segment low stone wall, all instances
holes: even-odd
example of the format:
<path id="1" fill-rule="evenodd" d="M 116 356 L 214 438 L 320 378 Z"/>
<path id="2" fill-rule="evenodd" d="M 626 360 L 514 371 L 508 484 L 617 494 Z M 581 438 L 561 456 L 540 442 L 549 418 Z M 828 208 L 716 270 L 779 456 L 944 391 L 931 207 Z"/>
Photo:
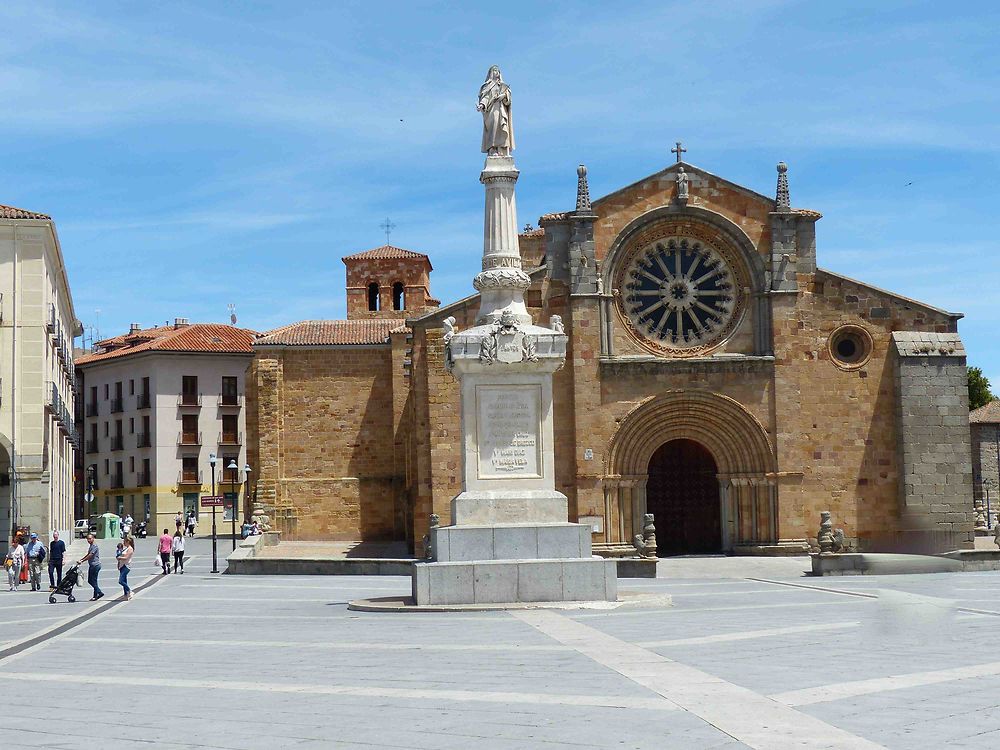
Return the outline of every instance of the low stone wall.
<path id="1" fill-rule="evenodd" d="M 959 550 L 940 555 L 884 554 L 874 553 L 824 553 L 811 555 L 813 576 L 861 575 L 886 575 L 995 570 L 1000 570 L 1000 550 Z"/>
<path id="2" fill-rule="evenodd" d="M 280 532 L 264 532 L 266 533 L 239 540 L 236 548 L 227 558 L 227 573 L 236 574 L 246 572 L 245 566 L 253 561 L 257 556 L 261 548 L 268 546 L 275 546 L 279 544 L 280 538 Z"/>

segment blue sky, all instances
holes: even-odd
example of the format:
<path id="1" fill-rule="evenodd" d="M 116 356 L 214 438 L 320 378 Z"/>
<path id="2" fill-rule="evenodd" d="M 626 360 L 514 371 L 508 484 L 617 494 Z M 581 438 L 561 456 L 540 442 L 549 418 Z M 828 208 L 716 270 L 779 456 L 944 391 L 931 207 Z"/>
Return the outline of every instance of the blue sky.
<path id="1" fill-rule="evenodd" d="M 1000 387 L 997 236 L 1000 153 L 1000 11 L 985 2 L 789 2 L 471 3 L 289 2 L 3 3 L 0 42 L 3 159 L 0 163 L 0 202 L 53 214 L 65 252 L 78 316 L 106 335 L 183 316 L 200 321 L 228 321 L 227 303 L 235 303 L 240 324 L 262 330 L 299 319 L 343 316 L 344 255 L 384 243 L 379 223 L 388 215 L 396 225 L 392 243 L 431 254 L 433 292 L 445 302 L 469 293 L 481 250 L 480 119 L 473 106 L 488 65 L 499 63 L 515 95 L 520 223 L 534 222 L 541 213 L 573 207 L 576 164 L 587 163 L 595 198 L 670 164 L 673 141 L 684 140 L 689 162 L 766 194 L 773 193 L 776 161 L 788 161 L 793 204 L 824 212 L 817 229 L 819 265 L 966 315 L 960 326 L 970 357 Z"/>

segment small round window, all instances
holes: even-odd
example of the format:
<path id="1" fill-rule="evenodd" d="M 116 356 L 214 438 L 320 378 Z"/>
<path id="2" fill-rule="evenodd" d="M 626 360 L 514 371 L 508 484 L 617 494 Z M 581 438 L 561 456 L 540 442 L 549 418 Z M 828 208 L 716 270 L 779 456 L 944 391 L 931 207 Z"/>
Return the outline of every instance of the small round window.
<path id="1" fill-rule="evenodd" d="M 829 353 L 834 364 L 844 369 L 854 369 L 859 368 L 866 364 L 872 353 L 872 338 L 865 329 L 858 326 L 846 325 L 834 331 L 829 340 Z"/>

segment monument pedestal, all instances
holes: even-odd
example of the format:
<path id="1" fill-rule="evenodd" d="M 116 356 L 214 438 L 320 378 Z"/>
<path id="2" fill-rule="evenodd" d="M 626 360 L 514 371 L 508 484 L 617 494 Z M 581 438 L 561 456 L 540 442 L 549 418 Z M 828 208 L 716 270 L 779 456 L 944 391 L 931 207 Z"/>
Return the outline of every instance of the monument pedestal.
<path id="1" fill-rule="evenodd" d="M 590 526 L 568 522 L 567 498 L 554 487 L 552 373 L 564 365 L 567 341 L 560 320 L 554 316 L 551 329 L 534 325 L 523 299 L 531 280 L 520 267 L 514 188 L 519 174 L 510 155 L 489 155 L 480 178 L 486 189 L 482 271 L 473 281 L 482 301 L 475 327 L 455 333 L 453 318 L 446 323 L 445 350 L 446 364 L 461 384 L 463 491 L 451 501 L 452 526 L 432 527 L 427 538 L 431 560 L 414 564 L 412 580 L 413 599 L 417 605 L 505 604 L 510 602 L 617 601 L 617 562 L 592 555 Z"/>

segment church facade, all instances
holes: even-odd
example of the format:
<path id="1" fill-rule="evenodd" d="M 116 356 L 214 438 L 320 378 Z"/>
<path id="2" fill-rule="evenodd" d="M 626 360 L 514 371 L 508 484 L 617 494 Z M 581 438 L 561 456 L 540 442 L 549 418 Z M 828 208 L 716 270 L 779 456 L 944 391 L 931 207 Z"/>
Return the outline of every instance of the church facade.
<path id="1" fill-rule="evenodd" d="M 538 229 L 519 236 L 522 263 L 532 280 L 525 304 L 541 326 L 558 317 L 569 339 L 566 365 L 553 377 L 555 484 L 569 498 L 570 518 L 592 525 L 594 549 L 602 555 L 628 555 L 645 513 L 654 514 L 660 555 L 705 553 L 794 554 L 814 546 L 820 511 L 829 510 L 851 546 L 864 550 L 950 548 L 970 544 L 973 521 L 965 355 L 956 327 L 960 316 L 816 267 L 816 212 L 790 206 L 786 166 L 779 164 L 776 196 L 769 198 L 681 161 L 653 175 L 591 202 L 585 168 L 578 170 L 576 209 L 541 217 Z M 260 466 L 258 490 L 296 538 L 404 539 L 418 552 L 432 512 L 446 525 L 462 474 L 458 384 L 446 368 L 445 332 L 472 326 L 480 303 L 477 295 L 442 306 L 430 298 L 427 256 L 381 259 L 348 256 L 348 320 L 312 323 L 330 330 L 306 343 L 288 344 L 298 334 L 280 329 L 259 339 L 248 389 L 250 461 Z M 381 248 L 369 254 L 397 255 L 410 252 Z M 290 384 L 288 357 L 298 358 Z"/>

